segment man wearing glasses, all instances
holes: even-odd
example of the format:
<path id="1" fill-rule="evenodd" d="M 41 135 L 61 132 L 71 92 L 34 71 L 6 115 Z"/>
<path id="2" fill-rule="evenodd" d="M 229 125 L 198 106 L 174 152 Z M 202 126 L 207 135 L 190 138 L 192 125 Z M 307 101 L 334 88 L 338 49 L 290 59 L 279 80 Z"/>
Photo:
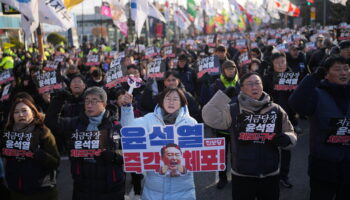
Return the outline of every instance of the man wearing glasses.
<path id="1" fill-rule="evenodd" d="M 70 151 L 71 171 L 74 182 L 73 195 L 73 200 L 81 199 L 104 200 L 120 200 L 124 199 L 125 187 L 125 176 L 123 170 L 123 159 L 121 155 L 116 152 L 119 148 L 120 128 L 120 123 L 105 109 L 107 102 L 107 94 L 102 88 L 96 87 L 90 87 L 84 93 L 84 112 L 77 116 L 71 117 L 59 117 L 60 110 L 64 102 L 65 97 L 62 94 L 57 96 L 53 99 L 47 112 L 45 122 L 51 130 L 59 130 L 55 133 L 68 133 L 70 140 Z M 61 135 L 56 135 L 56 137 L 61 137 Z"/>
<path id="2" fill-rule="evenodd" d="M 226 94 L 219 90 L 209 102 L 203 108 L 202 115 L 204 122 L 210 126 L 217 129 L 227 129 L 231 128 L 232 133 L 231 136 L 232 166 L 231 170 L 232 176 L 232 195 L 233 199 L 244 199 L 279 200 L 279 181 L 280 159 L 280 148 L 286 149 L 294 146 L 297 139 L 292 126 L 285 111 L 278 105 L 272 102 L 270 96 L 263 91 L 262 78 L 256 73 L 248 73 L 241 77 L 240 84 L 240 92 L 238 96 L 238 103 L 228 104 L 231 100 Z"/>

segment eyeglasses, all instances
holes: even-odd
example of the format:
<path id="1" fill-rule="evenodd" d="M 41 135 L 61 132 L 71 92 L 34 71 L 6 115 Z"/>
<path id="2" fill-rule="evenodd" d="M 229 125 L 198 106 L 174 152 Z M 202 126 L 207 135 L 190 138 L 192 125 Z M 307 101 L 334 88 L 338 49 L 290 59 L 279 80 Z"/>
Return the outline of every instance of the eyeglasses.
<path id="1" fill-rule="evenodd" d="M 97 99 L 91 100 L 86 100 L 88 99 L 84 100 L 85 105 L 92 104 L 90 105 L 95 105 L 99 102 L 103 102 L 104 101 L 95 100 Z"/>
<path id="2" fill-rule="evenodd" d="M 244 84 L 244 86 L 251 87 L 258 86 L 262 84 L 262 82 L 256 82 L 252 83 L 248 83 Z"/>

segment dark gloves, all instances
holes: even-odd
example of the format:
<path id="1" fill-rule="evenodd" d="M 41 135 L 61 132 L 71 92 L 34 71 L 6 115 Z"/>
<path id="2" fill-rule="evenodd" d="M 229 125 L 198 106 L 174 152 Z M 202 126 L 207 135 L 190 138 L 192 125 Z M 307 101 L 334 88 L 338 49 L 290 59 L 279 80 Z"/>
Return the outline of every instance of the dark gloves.
<path id="1" fill-rule="evenodd" d="M 237 95 L 236 88 L 234 87 L 229 87 L 225 89 L 224 93 L 230 98 L 232 98 L 232 97 Z"/>
<path id="2" fill-rule="evenodd" d="M 277 146 L 281 147 L 285 147 L 291 144 L 291 141 L 288 135 L 284 134 L 277 134 L 271 141 L 271 143 Z"/>
<path id="3" fill-rule="evenodd" d="M 318 80 L 320 80 L 324 79 L 325 75 L 326 75 L 326 71 L 324 67 L 318 67 L 312 75 L 312 76 Z"/>

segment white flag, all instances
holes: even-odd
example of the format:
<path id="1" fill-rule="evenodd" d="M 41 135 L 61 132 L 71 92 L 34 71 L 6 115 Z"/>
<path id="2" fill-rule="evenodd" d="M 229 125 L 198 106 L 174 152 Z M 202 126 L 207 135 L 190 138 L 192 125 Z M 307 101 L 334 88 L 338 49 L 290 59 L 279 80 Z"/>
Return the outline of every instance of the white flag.
<path id="1" fill-rule="evenodd" d="M 38 21 L 39 19 L 38 9 L 39 7 L 39 0 L 0 0 L 0 2 L 7 4 L 16 9 L 27 17 L 27 19 L 34 21 Z"/>
<path id="2" fill-rule="evenodd" d="M 74 25 L 74 20 L 73 16 L 69 13 L 67 9 L 66 9 L 62 0 L 40 0 L 39 7 L 39 12 L 40 22 L 59 26 L 66 30 L 73 27 Z"/>
<path id="3" fill-rule="evenodd" d="M 163 22 L 166 23 L 166 21 L 164 17 L 158 9 L 151 3 L 149 3 L 148 15 L 158 19 Z"/>
<path id="4" fill-rule="evenodd" d="M 135 22 L 135 26 L 138 37 L 140 37 L 142 29 L 143 26 L 147 18 L 148 14 L 148 8 L 149 8 L 148 4 L 148 0 L 131 0 L 131 17 Z"/>
<path id="5" fill-rule="evenodd" d="M 39 21 L 33 21 L 26 17 L 27 16 L 21 15 L 21 21 L 20 25 L 23 30 L 25 39 L 28 42 L 31 37 L 32 33 L 36 30 L 39 25 Z"/>
<path id="6" fill-rule="evenodd" d="M 175 10 L 174 17 L 175 22 L 178 27 L 182 30 L 186 30 L 191 24 L 191 22 L 190 21 L 186 15 L 180 8 L 176 8 Z"/>
<path id="7" fill-rule="evenodd" d="M 346 2 L 349 0 L 328 0 L 331 2 L 335 4 L 338 4 L 339 3 L 343 5 L 344 6 L 346 6 Z"/>
<path id="8" fill-rule="evenodd" d="M 113 22 L 120 30 L 121 33 L 125 36 L 127 36 L 128 32 L 127 19 L 127 17 L 124 10 L 125 10 L 125 6 L 124 5 L 121 1 L 115 0 L 111 0 L 110 3 L 111 14 Z"/>

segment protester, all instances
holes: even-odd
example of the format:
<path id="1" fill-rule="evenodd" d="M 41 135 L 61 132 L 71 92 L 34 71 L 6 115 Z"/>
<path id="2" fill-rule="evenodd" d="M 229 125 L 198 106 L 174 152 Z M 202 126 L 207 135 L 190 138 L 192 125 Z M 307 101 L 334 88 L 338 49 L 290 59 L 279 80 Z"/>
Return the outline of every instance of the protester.
<path id="1" fill-rule="evenodd" d="M 34 104 L 27 99 L 23 99 L 19 98 L 12 104 L 4 133 L 1 134 L 1 143 L 2 155 L 6 161 L 5 170 L 7 183 L 11 193 L 11 199 L 16 200 L 37 199 L 54 200 L 58 199 L 58 192 L 56 186 L 56 171 L 59 165 L 60 159 L 54 137 L 49 129 L 44 125 L 43 116 L 37 109 Z"/>
<path id="2" fill-rule="evenodd" d="M 163 90 L 160 94 L 158 99 L 158 103 L 154 111 L 140 118 L 134 118 L 133 109 L 131 105 L 132 101 L 132 95 L 128 94 L 125 98 L 126 98 L 124 107 L 122 107 L 122 111 L 121 120 L 122 126 L 139 126 L 144 127 L 147 133 L 151 133 L 154 125 L 155 126 L 174 125 L 176 127 L 183 125 L 193 125 L 197 123 L 196 120 L 190 117 L 187 106 L 187 100 L 182 90 L 178 88 L 172 88 L 170 87 Z M 177 199 L 187 200 L 196 199 L 195 193 L 194 178 L 192 173 L 188 173 L 182 176 L 161 176 L 155 172 L 146 172 L 145 181 L 142 196 L 142 200 Z"/>
<path id="3" fill-rule="evenodd" d="M 233 133 L 231 134 L 232 184 L 232 195 L 233 199 L 252 199 L 256 198 L 264 200 L 274 200 L 279 199 L 279 192 L 280 148 L 289 148 L 295 145 L 297 139 L 287 115 L 281 107 L 271 101 L 270 97 L 267 93 L 263 92 L 262 80 L 257 73 L 249 73 L 241 77 L 240 84 L 241 91 L 238 96 L 238 103 L 232 104 L 228 103 L 232 100 L 226 94 L 219 90 L 215 95 L 203 108 L 202 115 L 204 122 L 211 127 L 218 129 L 227 129 L 232 126 Z"/>
<path id="4" fill-rule="evenodd" d="M 350 173 L 348 169 L 350 168 L 350 149 L 348 145 L 349 142 L 347 134 L 343 132 L 344 128 L 349 126 L 350 108 L 350 68 L 345 58 L 337 56 L 331 56 L 325 60 L 324 65 L 311 75 L 306 76 L 292 95 L 289 100 L 290 105 L 294 110 L 300 114 L 309 116 L 310 127 L 309 152 L 309 161 L 308 172 L 310 179 L 310 185 L 311 191 L 310 196 L 310 200 L 333 200 L 331 199 L 344 200 L 350 198 L 350 193 L 349 189 L 350 183 Z"/>
<path id="5" fill-rule="evenodd" d="M 105 109 L 107 102 L 107 95 L 105 91 L 98 87 L 90 87 L 84 93 L 84 112 L 74 117 L 59 117 L 59 111 L 64 103 L 64 95 L 62 94 L 53 99 L 50 106 L 45 119 L 45 123 L 52 129 L 56 130 L 56 137 L 62 137 L 58 134 L 67 134 L 71 144 L 70 149 L 70 153 L 71 171 L 74 184 L 73 187 L 73 200 L 83 199 L 104 200 L 123 200 L 125 191 L 125 176 L 123 170 L 123 158 L 117 151 L 119 148 L 119 137 L 120 123 Z M 93 155 L 89 154 L 85 156 L 84 151 L 85 149 L 94 151 Z M 88 145 L 81 145 L 83 141 Z"/>

